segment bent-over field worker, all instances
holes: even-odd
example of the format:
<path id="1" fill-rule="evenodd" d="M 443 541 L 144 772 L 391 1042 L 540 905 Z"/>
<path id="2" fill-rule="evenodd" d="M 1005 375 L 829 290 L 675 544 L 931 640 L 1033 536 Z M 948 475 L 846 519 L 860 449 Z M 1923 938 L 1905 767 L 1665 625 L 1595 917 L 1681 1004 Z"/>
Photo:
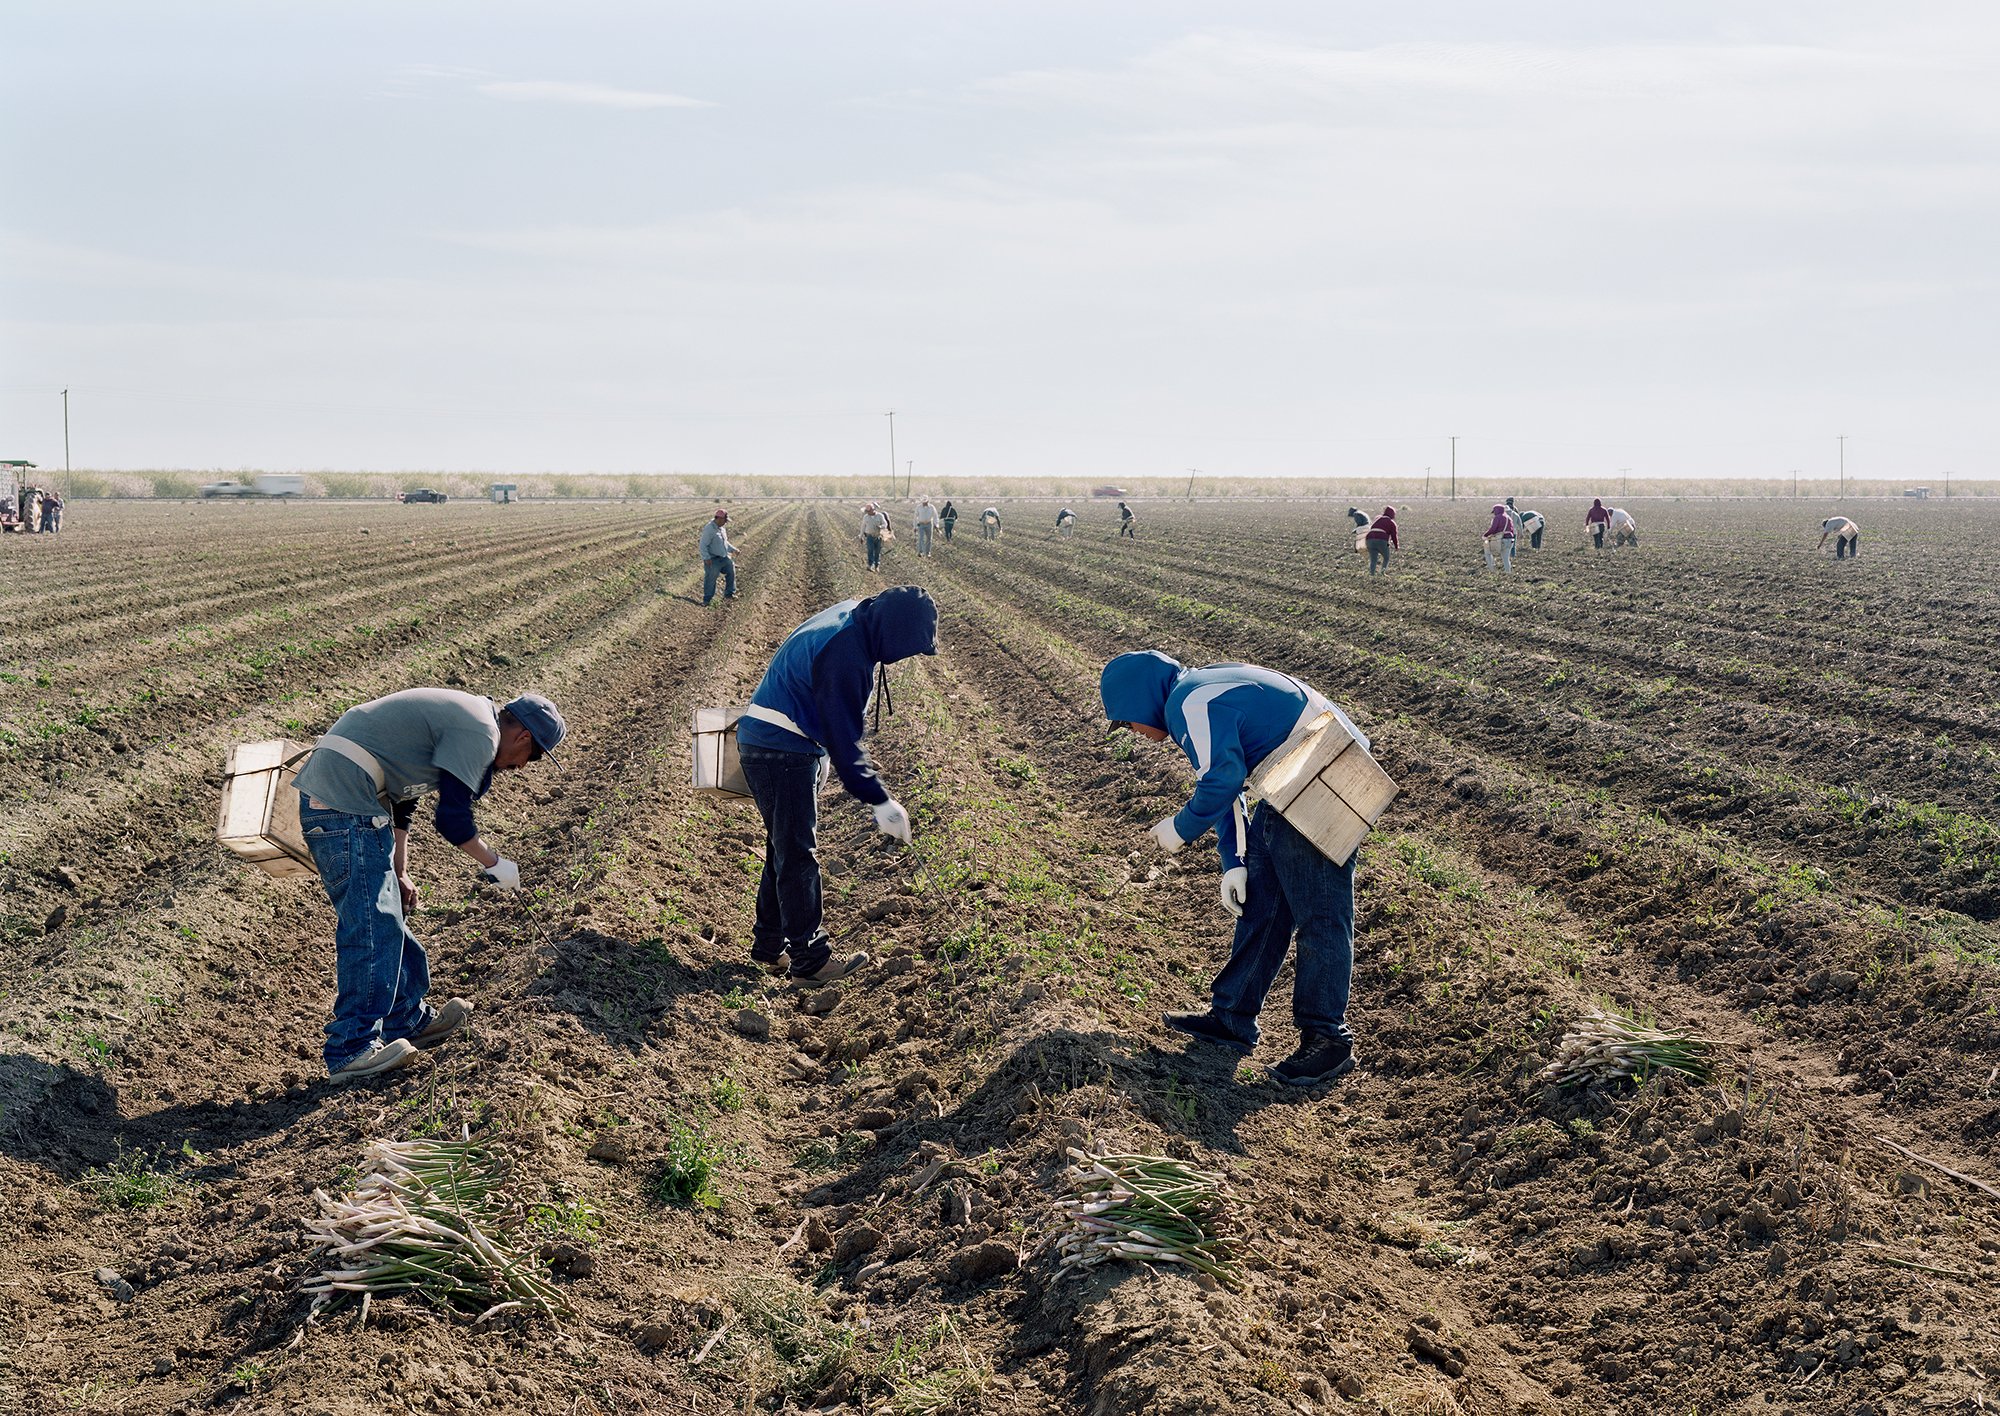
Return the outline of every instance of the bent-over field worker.
<path id="1" fill-rule="evenodd" d="M 336 915 L 337 995 L 323 1055 L 336 1082 L 375 1075 L 400 1067 L 418 1050 L 441 1043 L 466 1022 L 472 1007 L 456 997 L 434 1010 L 425 1001 L 430 984 L 426 952 L 406 924 L 419 899 L 407 866 L 408 830 L 419 799 L 434 789 L 439 795 L 434 819 L 439 833 L 482 866 L 482 876 L 507 890 L 519 887 L 520 870 L 482 840 L 474 823 L 473 802 L 487 792 L 495 774 L 521 768 L 556 748 L 567 729 L 553 703 L 538 694 L 524 694 L 498 710 L 487 697 L 428 686 L 399 692 L 351 708 L 336 721 L 297 775 L 302 831 Z"/>
<path id="2" fill-rule="evenodd" d="M 867 599 L 842 601 L 818 613 L 796 629 L 779 648 L 736 727 L 740 764 L 766 829 L 765 858 L 757 899 L 751 959 L 774 972 L 788 967 L 792 977 L 831 982 L 867 962 L 866 952 L 834 960 L 830 935 L 823 926 L 822 883 L 816 847 L 818 785 L 827 759 L 847 792 L 872 808 L 876 829 L 908 845 L 911 819 L 878 778 L 862 743 L 865 717 L 878 666 L 936 652 L 937 608 L 927 591 L 900 585 Z"/>
<path id="3" fill-rule="evenodd" d="M 1076 515 L 1072 509 L 1066 506 L 1058 510 L 1056 518 L 1056 527 L 1059 533 L 1065 535 L 1072 534 L 1074 525 L 1076 521 Z"/>
<path id="4" fill-rule="evenodd" d="M 1246 819 L 1243 792 L 1248 777 L 1265 758 L 1287 746 L 1324 712 L 1334 712 L 1365 751 L 1369 742 L 1341 711 L 1303 681 L 1256 666 L 1230 662 L 1188 671 L 1162 652 L 1146 651 L 1117 656 L 1102 670 L 1101 695 L 1108 718 L 1155 742 L 1174 740 L 1193 763 L 1198 779 L 1192 798 L 1180 812 L 1151 828 L 1155 840 L 1171 854 L 1213 827 L 1221 859 L 1220 902 L 1237 920 L 1229 959 L 1213 983 L 1209 1010 L 1165 1014 L 1168 1027 L 1247 1054 L 1258 1042 L 1257 1015 L 1297 935 L 1293 1010 L 1301 1044 L 1272 1074 L 1288 1086 L 1311 1086 L 1338 1079 L 1356 1064 L 1346 1017 L 1352 974 L 1354 860 L 1335 864 L 1267 803 Z"/>
<path id="5" fill-rule="evenodd" d="M 1636 548 L 1638 544 L 1636 522 L 1630 513 L 1620 508 L 1610 508 L 1608 515 L 1608 526 L 1613 538 L 1614 547 L 1630 546 Z"/>
<path id="6" fill-rule="evenodd" d="M 1496 549 L 1498 551 L 1500 569 L 1511 572 L 1518 535 L 1518 528 L 1514 516 L 1504 504 L 1493 504 L 1491 520 L 1483 535 L 1483 548 L 1486 568 L 1494 569 Z"/>
<path id="7" fill-rule="evenodd" d="M 1587 510 L 1584 523 L 1593 540 L 1594 547 L 1599 550 L 1603 550 L 1605 533 L 1611 519 L 1611 512 L 1603 504 L 1601 499 L 1593 499 L 1592 506 Z"/>
<path id="8" fill-rule="evenodd" d="M 982 539 L 995 539 L 1001 532 L 1001 515 L 996 507 L 989 506 L 980 513 Z"/>
<path id="9" fill-rule="evenodd" d="M 1127 538 L 1136 539 L 1135 522 L 1135 515 L 1126 502 L 1122 501 L 1117 503 L 1120 516 L 1119 539 Z"/>
<path id="10" fill-rule="evenodd" d="M 1389 564 L 1391 549 L 1399 547 L 1398 533 L 1394 506 L 1388 506 L 1366 531 L 1364 540 L 1368 553 L 1368 565 L 1370 576 L 1376 575 Z"/>
<path id="11" fill-rule="evenodd" d="M 1834 538 L 1836 543 L 1836 558 L 1844 558 L 1858 554 L 1858 525 L 1850 519 L 1843 516 L 1834 516 L 1823 521 L 1822 534 L 1815 549 L 1823 549 L 1829 538 Z"/>
<path id="12" fill-rule="evenodd" d="M 704 564 L 703 606 L 710 605 L 714 598 L 718 575 L 724 579 L 724 600 L 736 598 L 736 575 L 733 557 L 737 549 L 729 540 L 727 533 L 728 511 L 718 508 L 709 523 L 705 524 L 699 537 L 699 547 Z"/>
<path id="13" fill-rule="evenodd" d="M 1508 497 L 1504 503 L 1516 519 L 1519 534 L 1527 538 L 1530 549 L 1539 549 L 1543 533 L 1546 528 L 1546 519 L 1539 511 L 1517 509 L 1514 498 Z"/>

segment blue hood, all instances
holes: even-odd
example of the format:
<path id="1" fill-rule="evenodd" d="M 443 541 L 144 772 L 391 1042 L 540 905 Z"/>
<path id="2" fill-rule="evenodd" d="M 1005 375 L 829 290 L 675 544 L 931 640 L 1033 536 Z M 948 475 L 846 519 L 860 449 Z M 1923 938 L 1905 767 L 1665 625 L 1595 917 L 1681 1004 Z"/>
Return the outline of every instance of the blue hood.
<path id="1" fill-rule="evenodd" d="M 935 602 L 925 589 L 917 586 L 897 586 L 857 604 L 852 617 L 860 623 L 870 657 L 877 663 L 892 664 L 919 654 L 936 655 L 938 614 Z"/>
<path id="2" fill-rule="evenodd" d="M 1178 662 L 1158 651 L 1144 651 L 1120 655 L 1108 662 L 1101 676 L 1100 691 L 1108 719 L 1113 722 L 1129 722 L 1166 730 L 1165 711 L 1167 700 L 1183 669 Z"/>

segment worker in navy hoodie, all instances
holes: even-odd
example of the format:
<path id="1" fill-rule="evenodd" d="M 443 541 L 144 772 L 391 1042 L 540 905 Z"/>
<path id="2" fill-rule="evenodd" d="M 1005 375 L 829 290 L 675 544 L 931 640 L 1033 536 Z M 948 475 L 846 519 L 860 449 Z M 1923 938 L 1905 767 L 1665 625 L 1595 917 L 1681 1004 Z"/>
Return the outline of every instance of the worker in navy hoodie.
<path id="1" fill-rule="evenodd" d="M 1287 748 L 1322 714 L 1331 710 L 1366 750 L 1368 741 L 1337 707 L 1299 679 L 1259 667 L 1231 662 L 1190 670 L 1157 650 L 1118 655 L 1102 670 L 1101 695 L 1109 719 L 1154 742 L 1175 741 L 1193 763 L 1198 781 L 1188 805 L 1152 828 L 1153 837 L 1170 855 L 1214 828 L 1221 856 L 1221 904 L 1237 920 L 1230 956 L 1214 983 L 1207 1011 L 1167 1013 L 1167 1026 L 1247 1055 L 1258 1042 L 1257 1014 L 1297 936 L 1293 1009 L 1301 1045 L 1272 1072 L 1284 1084 L 1305 1087 L 1336 1081 L 1356 1065 L 1347 1020 L 1353 953 L 1353 861 L 1334 863 L 1266 803 L 1247 817 L 1242 793 L 1249 775 L 1269 756 Z"/>
<path id="2" fill-rule="evenodd" d="M 884 788 L 863 746 L 865 718 L 878 666 L 936 653 L 937 607 L 919 586 L 898 586 L 866 599 L 840 601 L 807 620 L 781 644 L 736 729 L 741 767 L 766 828 L 765 861 L 759 885 L 751 958 L 774 973 L 788 968 L 792 977 L 830 983 L 867 963 L 865 951 L 836 960 L 823 920 L 822 882 L 816 848 L 818 786 L 827 760 L 847 792 L 872 808 L 876 829 L 908 845 L 911 834 L 909 813 Z"/>

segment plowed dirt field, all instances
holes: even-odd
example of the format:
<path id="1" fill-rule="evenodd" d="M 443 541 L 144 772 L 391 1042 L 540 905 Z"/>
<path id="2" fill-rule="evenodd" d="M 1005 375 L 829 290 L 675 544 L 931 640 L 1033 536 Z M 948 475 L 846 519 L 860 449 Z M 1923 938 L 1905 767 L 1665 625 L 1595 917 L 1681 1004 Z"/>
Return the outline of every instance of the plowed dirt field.
<path id="1" fill-rule="evenodd" d="M 789 503 L 739 508 L 741 599 L 699 606 L 698 506 L 78 506 L 65 533 L 0 544 L 0 1411 L 317 1413 L 960 1412 L 1878 1412 L 2000 1408 L 2000 507 L 1870 505 L 1859 559 L 1812 553 L 1820 511 L 1788 503 L 1639 503 L 1640 549 L 1599 555 L 1581 545 L 1581 503 L 1543 505 L 1555 526 L 1510 576 L 1477 570 L 1481 507 L 1416 505 L 1390 574 L 1371 580 L 1336 507 L 1249 502 L 1141 507 L 1137 542 L 1094 505 L 1072 538 L 1053 533 L 1054 504 L 1010 503 L 1007 534 L 863 569 L 853 508 Z M 1229 939 L 1206 843 L 1168 862 L 1145 835 L 1191 785 L 1180 754 L 1106 732 L 1095 691 L 1103 660 L 1133 647 L 1294 671 L 1350 708 L 1403 792 L 1360 858 L 1354 1014 L 1362 1068 L 1329 1091 L 1288 1093 L 1265 1074 L 1294 1044 L 1282 975 L 1250 1064 L 1185 1045 L 1158 1014 L 1199 1002 Z M 423 682 L 554 696 L 573 727 L 562 765 L 505 778 L 481 807 L 482 831 L 522 865 L 527 890 L 494 893 L 422 822 L 411 848 L 437 992 L 477 1003 L 472 1032 L 378 1082 L 329 1088 L 317 1060 L 332 991 L 332 914 L 315 882 L 274 882 L 222 858 L 211 837 L 222 753 L 235 741 L 319 733 L 347 704 Z M 851 800 L 824 800 L 829 926 L 876 961 L 837 989 L 804 991 L 751 969 L 746 944 L 762 839 L 753 810 L 697 799 L 686 783 L 690 711 L 746 696 L 779 639 L 813 610 L 889 582 L 926 584 L 942 606 L 941 654 L 898 667 L 874 753 L 917 824 L 913 850 L 892 850 Z M 461 1133 L 497 1139 L 573 1317 L 473 1319 L 406 1298 L 305 1316 L 313 1192 L 350 1185 L 369 1141 Z M 1169 1152 L 1226 1173 L 1250 1254 L 1243 1293 L 1136 1266 L 1058 1275 L 1048 1239 L 1069 1145 Z M 1720 1078 L 1578 1095 L 1535 1082 L 1572 1020 L 1607 1003 L 1717 1043 Z M 706 1203 L 663 1201 L 658 1178 L 693 1146 L 715 1162 Z"/>

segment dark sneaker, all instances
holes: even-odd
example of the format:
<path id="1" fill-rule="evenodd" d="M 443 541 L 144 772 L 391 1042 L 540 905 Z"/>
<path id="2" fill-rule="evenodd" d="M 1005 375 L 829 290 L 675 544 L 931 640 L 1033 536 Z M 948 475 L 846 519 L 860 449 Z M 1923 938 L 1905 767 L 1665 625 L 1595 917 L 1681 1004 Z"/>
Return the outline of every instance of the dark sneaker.
<path id="1" fill-rule="evenodd" d="M 398 1039 L 391 1042 L 377 1044 L 331 1073 L 329 1079 L 331 1083 L 340 1084 L 376 1077 L 398 1069 L 408 1063 L 418 1053 L 415 1045 L 407 1039 Z"/>
<path id="2" fill-rule="evenodd" d="M 1273 1078 L 1285 1085 L 1304 1088 L 1327 1084 L 1337 1080 L 1352 1070 L 1357 1065 L 1351 1041 L 1322 1036 L 1308 1035 L 1302 1038 L 1300 1048 L 1273 1069 Z"/>
<path id="3" fill-rule="evenodd" d="M 1252 1048 L 1233 1033 L 1224 1022 L 1210 1011 L 1183 1011 L 1164 1014 L 1163 1021 L 1167 1026 L 1199 1040 L 1217 1044 L 1247 1055 Z"/>
<path id="4" fill-rule="evenodd" d="M 868 963 L 871 955 L 863 951 L 844 958 L 832 956 L 816 970 L 810 973 L 793 973 L 792 977 L 797 980 L 822 984 L 831 983 L 856 971 Z"/>
<path id="5" fill-rule="evenodd" d="M 453 997 L 435 1012 L 431 1021 L 425 1028 L 410 1036 L 409 1040 L 419 1049 L 430 1049 L 446 1041 L 468 1023 L 474 1007 L 465 999 Z"/>

